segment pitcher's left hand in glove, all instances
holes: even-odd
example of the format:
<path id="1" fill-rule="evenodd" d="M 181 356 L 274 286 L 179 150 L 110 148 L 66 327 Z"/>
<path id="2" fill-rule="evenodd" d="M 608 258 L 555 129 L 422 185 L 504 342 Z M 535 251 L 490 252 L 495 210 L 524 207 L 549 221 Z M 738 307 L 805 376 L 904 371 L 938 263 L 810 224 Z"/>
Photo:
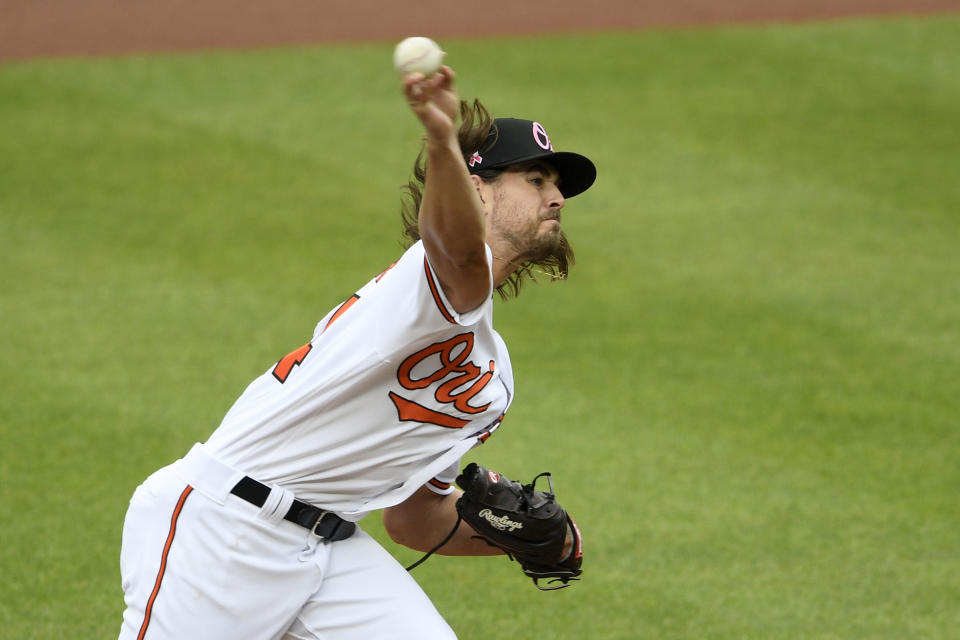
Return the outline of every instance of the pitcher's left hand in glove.
<path id="1" fill-rule="evenodd" d="M 581 538 L 575 522 L 556 501 L 551 482 L 549 492 L 535 490 L 536 479 L 545 476 L 550 480 L 550 473 L 538 474 L 530 484 L 523 485 L 471 462 L 455 480 L 465 493 L 456 502 L 457 512 L 480 536 L 491 544 L 502 549 L 519 562 L 524 572 L 540 590 L 551 590 L 565 587 L 581 574 L 582 552 Z M 541 579 L 548 580 L 547 584 L 562 582 L 558 586 L 545 587 L 538 584 Z M 568 533 L 573 540 L 568 553 L 564 553 Z"/>

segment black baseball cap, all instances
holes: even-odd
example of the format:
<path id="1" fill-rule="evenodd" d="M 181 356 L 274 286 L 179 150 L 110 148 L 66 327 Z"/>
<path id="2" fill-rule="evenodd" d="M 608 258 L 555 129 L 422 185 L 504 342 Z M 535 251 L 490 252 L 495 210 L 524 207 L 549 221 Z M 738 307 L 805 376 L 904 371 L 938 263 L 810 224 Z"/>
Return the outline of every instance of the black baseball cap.
<path id="1" fill-rule="evenodd" d="M 586 191 L 596 180 L 596 168 L 592 161 L 582 155 L 570 152 L 556 152 L 545 129 L 540 123 L 528 120 L 511 118 L 496 118 L 493 123 L 490 132 L 482 146 L 467 159 L 469 173 L 474 174 L 486 169 L 501 169 L 513 165 L 539 159 L 543 159 L 556 169 L 560 179 L 559 190 L 566 199 Z"/>

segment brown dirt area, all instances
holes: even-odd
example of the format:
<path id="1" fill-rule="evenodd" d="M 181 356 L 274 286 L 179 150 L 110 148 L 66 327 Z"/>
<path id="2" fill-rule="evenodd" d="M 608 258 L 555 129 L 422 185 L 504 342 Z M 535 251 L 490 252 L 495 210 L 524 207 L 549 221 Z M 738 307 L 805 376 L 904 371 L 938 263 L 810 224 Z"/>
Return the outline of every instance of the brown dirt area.
<path id="1" fill-rule="evenodd" d="M 443 0 L 405 2 L 377 0 L 103 0 L 0 0 L 0 59 L 206 49 L 239 49 L 296 44 L 392 40 L 409 35 L 428 35 L 436 38 L 612 30 L 632 30 L 660 26 L 761 21 L 792 21 L 888 14 L 914 14 L 960 11 L 960 0 L 619 0 L 555 0 L 550 3 L 519 0 L 491 0 L 474 6 Z"/>

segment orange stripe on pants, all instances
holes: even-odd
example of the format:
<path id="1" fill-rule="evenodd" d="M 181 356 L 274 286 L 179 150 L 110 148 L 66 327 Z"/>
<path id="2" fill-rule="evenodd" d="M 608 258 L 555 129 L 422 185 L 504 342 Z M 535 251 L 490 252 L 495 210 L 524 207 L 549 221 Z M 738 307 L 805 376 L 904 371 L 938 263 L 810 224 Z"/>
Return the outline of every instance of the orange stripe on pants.
<path id="1" fill-rule="evenodd" d="M 136 640 L 143 640 L 145 635 L 151 618 L 152 608 L 159 592 L 165 571 L 169 552 L 173 542 L 176 531 L 177 522 L 185 502 L 187 498 L 194 488 L 188 485 L 182 493 L 172 514 L 169 532 L 163 549 L 160 566 L 153 590 L 151 594 L 146 607 L 144 619 Z"/>

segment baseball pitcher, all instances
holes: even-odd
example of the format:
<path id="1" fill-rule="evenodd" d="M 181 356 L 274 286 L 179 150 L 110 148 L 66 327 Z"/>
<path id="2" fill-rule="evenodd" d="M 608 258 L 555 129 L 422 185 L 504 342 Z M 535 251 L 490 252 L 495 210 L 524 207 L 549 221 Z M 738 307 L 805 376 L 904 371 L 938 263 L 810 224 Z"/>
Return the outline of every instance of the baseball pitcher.
<path id="1" fill-rule="evenodd" d="M 579 154 L 555 151 L 545 128 L 532 120 L 491 118 L 480 102 L 462 103 L 455 91 L 453 70 L 446 66 L 430 76 L 415 72 L 403 77 L 403 92 L 410 109 L 423 125 L 424 145 L 408 188 L 402 219 L 410 247 L 388 268 L 389 259 L 371 269 L 382 271 L 321 319 L 307 341 L 271 365 L 244 390 L 213 433 L 175 462 L 155 472 L 133 493 L 123 527 L 121 570 L 126 603 L 120 639 L 165 640 L 453 638 L 453 632 L 405 568 L 356 524 L 366 515 L 379 510 L 391 539 L 414 549 L 450 555 L 509 555 L 540 588 L 564 587 L 581 574 L 582 546 L 576 523 L 557 503 L 548 474 L 523 484 L 473 464 L 461 467 L 463 455 L 496 432 L 513 401 L 513 376 L 507 347 L 493 327 L 493 292 L 513 298 L 533 271 L 564 278 L 574 256 L 560 224 L 565 201 L 589 188 L 597 175 L 593 163 Z"/>

